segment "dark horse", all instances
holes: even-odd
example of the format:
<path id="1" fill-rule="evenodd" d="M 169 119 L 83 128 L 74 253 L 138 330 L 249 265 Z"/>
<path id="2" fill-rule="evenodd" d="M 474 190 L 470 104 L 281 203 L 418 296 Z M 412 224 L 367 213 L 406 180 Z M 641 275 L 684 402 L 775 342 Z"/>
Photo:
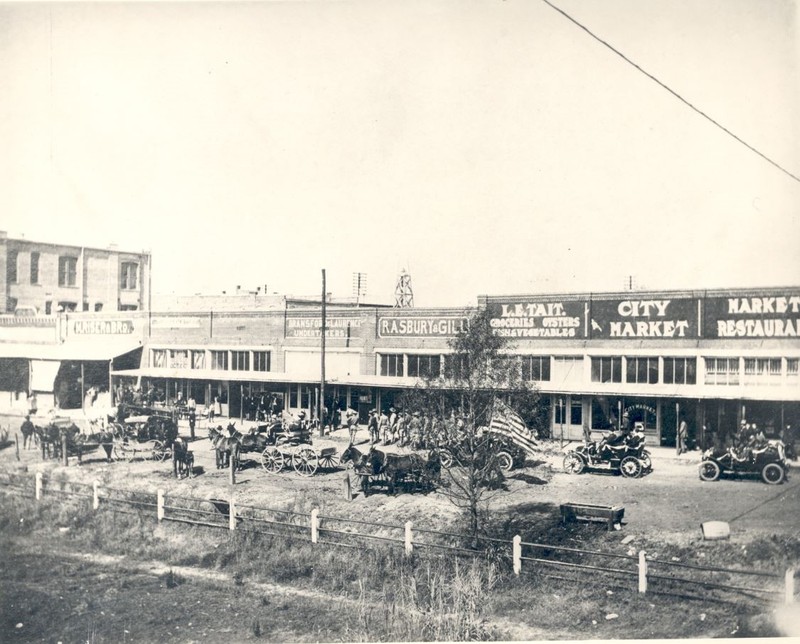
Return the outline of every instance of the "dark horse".
<path id="1" fill-rule="evenodd" d="M 429 454 L 427 459 L 417 454 L 397 454 L 385 452 L 372 448 L 367 452 L 363 453 L 351 444 L 342 454 L 340 458 L 340 463 L 352 462 L 354 471 L 360 476 L 361 486 L 365 496 L 369 494 L 369 486 L 371 481 L 386 480 L 390 494 L 394 494 L 399 483 L 410 482 L 413 488 L 429 488 L 439 477 L 441 467 L 437 451 L 433 451 Z"/>
<path id="2" fill-rule="evenodd" d="M 222 426 L 212 427 L 209 428 L 209 436 L 212 446 L 216 453 L 216 465 L 217 469 L 221 469 L 229 467 L 232 459 L 234 468 L 239 468 L 239 452 L 240 454 L 243 435 L 235 427 L 235 423 L 229 423 L 226 429 L 223 431 Z"/>
<path id="3" fill-rule="evenodd" d="M 183 476 L 192 477 L 193 475 L 194 457 L 192 452 L 188 448 L 188 442 L 183 437 L 177 437 L 172 445 L 172 452 L 173 474 L 178 479 L 183 478 Z"/>

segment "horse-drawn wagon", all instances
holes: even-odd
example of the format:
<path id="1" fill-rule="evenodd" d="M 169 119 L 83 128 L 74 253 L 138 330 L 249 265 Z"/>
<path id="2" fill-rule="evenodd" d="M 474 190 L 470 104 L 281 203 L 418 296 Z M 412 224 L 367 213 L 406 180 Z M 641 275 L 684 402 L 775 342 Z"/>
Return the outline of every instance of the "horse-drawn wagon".
<path id="1" fill-rule="evenodd" d="M 113 425 L 113 455 L 116 460 L 125 460 L 130 462 L 137 458 L 164 461 L 172 456 L 172 445 L 178 435 L 178 428 L 174 412 L 166 409 L 152 408 L 129 408 L 119 415 Z M 127 415 L 130 410 L 138 413 Z"/>
<path id="2" fill-rule="evenodd" d="M 332 468 L 338 465 L 337 451 L 335 446 L 329 446 L 318 448 L 313 447 L 309 428 L 301 421 L 291 419 L 272 427 L 273 432 L 270 438 L 270 444 L 265 447 L 261 455 L 262 468 L 268 473 L 275 474 L 286 468 L 290 467 L 301 476 L 309 477 L 315 474 L 319 468 Z"/>

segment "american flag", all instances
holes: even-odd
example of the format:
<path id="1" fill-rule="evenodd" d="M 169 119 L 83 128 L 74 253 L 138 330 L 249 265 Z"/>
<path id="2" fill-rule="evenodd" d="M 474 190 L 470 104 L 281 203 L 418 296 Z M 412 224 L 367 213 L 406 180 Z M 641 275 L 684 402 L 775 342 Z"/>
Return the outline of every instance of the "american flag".
<path id="1" fill-rule="evenodd" d="M 529 453 L 533 453 L 536 445 L 535 433 L 530 430 L 520 416 L 511 407 L 499 400 L 496 399 L 489 427 L 490 432 L 494 432 L 507 437 Z"/>

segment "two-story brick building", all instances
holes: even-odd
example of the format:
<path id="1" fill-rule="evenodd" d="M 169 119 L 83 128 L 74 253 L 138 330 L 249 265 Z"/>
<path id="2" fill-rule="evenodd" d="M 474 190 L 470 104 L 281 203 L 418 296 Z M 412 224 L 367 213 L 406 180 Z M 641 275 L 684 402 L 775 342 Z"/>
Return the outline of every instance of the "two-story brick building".
<path id="1" fill-rule="evenodd" d="M 9 237 L 4 231 L 0 231 L 0 312 L 49 315 L 57 312 L 86 311 L 123 311 L 148 309 L 150 300 L 150 277 L 151 257 L 149 252 L 124 251 L 112 246 L 106 249 L 41 242 Z"/>

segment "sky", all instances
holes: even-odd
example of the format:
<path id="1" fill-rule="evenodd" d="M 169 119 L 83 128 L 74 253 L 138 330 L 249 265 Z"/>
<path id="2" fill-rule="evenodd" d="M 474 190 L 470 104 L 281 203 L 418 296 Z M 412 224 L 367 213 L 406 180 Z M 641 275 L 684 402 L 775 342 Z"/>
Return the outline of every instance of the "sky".
<path id="1" fill-rule="evenodd" d="M 262 288 L 282 294 L 319 294 L 323 268 L 329 293 L 351 297 L 354 272 L 366 274 L 366 301 L 392 304 L 399 271 L 410 272 L 416 307 L 471 305 L 480 294 L 494 295 L 617 291 L 626 288 L 689 289 L 800 285 L 800 183 L 697 113 L 541 0 L 387 2 L 61 3 L 12 2 L 0 5 L 0 230 L 34 240 L 152 252 L 154 292 L 188 294 Z M 557 6 L 722 126 L 793 175 L 800 178 L 800 46 L 798 2 L 787 0 L 551 0 Z"/>

